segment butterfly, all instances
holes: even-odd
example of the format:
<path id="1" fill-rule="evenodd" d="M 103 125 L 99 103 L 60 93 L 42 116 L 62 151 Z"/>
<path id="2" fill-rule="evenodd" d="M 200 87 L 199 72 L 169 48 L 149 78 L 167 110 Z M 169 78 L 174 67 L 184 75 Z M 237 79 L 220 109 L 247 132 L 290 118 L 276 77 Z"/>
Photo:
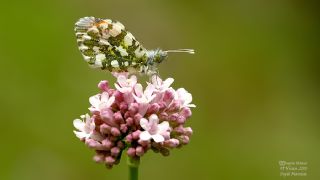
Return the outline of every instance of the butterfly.
<path id="1" fill-rule="evenodd" d="M 75 24 L 75 31 L 78 47 L 83 56 L 85 61 L 93 68 L 99 68 L 103 70 L 108 70 L 111 72 L 130 72 L 134 73 L 138 72 L 148 74 L 154 74 L 157 72 L 157 68 L 160 63 L 167 58 L 169 52 L 184 52 L 194 54 L 194 49 L 186 49 L 170 50 L 164 51 L 160 49 L 150 50 L 145 49 L 135 37 L 131 33 L 126 30 L 124 25 L 118 21 L 113 21 L 109 19 L 104 19 L 92 17 L 85 17 L 79 19 Z"/>

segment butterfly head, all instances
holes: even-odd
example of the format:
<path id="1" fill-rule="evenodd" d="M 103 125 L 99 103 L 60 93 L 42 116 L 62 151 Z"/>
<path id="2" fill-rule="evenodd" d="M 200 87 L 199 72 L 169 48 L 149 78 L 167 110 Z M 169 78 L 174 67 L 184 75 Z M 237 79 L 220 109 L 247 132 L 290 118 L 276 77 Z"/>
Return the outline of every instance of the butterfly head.
<path id="1" fill-rule="evenodd" d="M 146 64 L 142 67 L 141 66 L 140 72 L 143 73 L 151 75 L 157 73 L 158 65 L 168 57 L 167 52 L 160 49 L 156 49 L 154 50 L 150 50 L 146 52 L 147 58 Z"/>
<path id="2" fill-rule="evenodd" d="M 161 49 L 154 49 L 156 50 L 151 50 L 147 52 L 147 64 L 151 66 L 153 66 L 159 64 L 168 57 L 168 55 L 166 51 L 162 51 Z"/>
<path id="3" fill-rule="evenodd" d="M 148 74 L 153 74 L 157 73 L 157 69 L 159 64 L 165 60 L 168 56 L 168 53 L 179 52 L 194 54 L 194 50 L 192 49 L 186 49 L 168 50 L 164 51 L 160 49 L 154 49 L 156 50 L 151 50 L 147 51 L 147 59 L 146 66 L 142 67 L 142 69 L 143 70 L 139 71 Z"/>

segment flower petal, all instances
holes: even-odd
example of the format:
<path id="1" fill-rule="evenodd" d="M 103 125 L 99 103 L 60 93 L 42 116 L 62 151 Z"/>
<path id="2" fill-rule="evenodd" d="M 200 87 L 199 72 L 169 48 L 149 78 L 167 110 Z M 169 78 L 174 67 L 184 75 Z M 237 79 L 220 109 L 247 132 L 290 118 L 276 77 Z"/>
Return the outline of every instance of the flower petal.
<path id="1" fill-rule="evenodd" d="M 80 139 L 89 137 L 89 134 L 87 134 L 83 132 L 73 131 L 76 136 Z"/>
<path id="2" fill-rule="evenodd" d="M 192 95 L 190 93 L 186 93 L 185 95 L 184 93 L 184 104 L 186 104 L 186 105 L 192 102 Z"/>
<path id="3" fill-rule="evenodd" d="M 137 96 L 134 94 L 132 94 L 137 103 L 143 103 L 144 101 L 142 100 L 144 99 Z"/>
<path id="4" fill-rule="evenodd" d="M 148 125 L 149 127 L 148 120 L 144 118 L 143 118 L 141 119 L 140 120 L 140 125 L 144 130 L 148 130 L 149 129 Z"/>
<path id="5" fill-rule="evenodd" d="M 127 78 L 123 75 L 119 75 L 117 79 L 118 84 L 122 87 L 126 85 L 126 82 Z"/>
<path id="6" fill-rule="evenodd" d="M 152 114 L 151 116 L 150 114 L 149 121 L 149 125 L 154 126 L 154 125 L 158 125 L 159 119 L 157 115 L 156 114 Z"/>
<path id="7" fill-rule="evenodd" d="M 130 82 L 129 85 L 133 87 L 137 82 L 137 77 L 134 75 L 133 74 L 130 78 Z"/>
<path id="8" fill-rule="evenodd" d="M 151 139 L 151 136 L 149 132 L 148 131 L 145 131 L 141 132 L 139 136 L 141 140 L 145 140 L 144 141 Z"/>
<path id="9" fill-rule="evenodd" d="M 120 93 L 122 89 L 117 83 L 113 84 L 115 85 L 116 89 L 120 91 Z"/>
<path id="10" fill-rule="evenodd" d="M 83 131 L 84 129 L 85 124 L 82 120 L 78 119 L 75 119 L 73 122 L 74 127 L 80 131 Z"/>
<path id="11" fill-rule="evenodd" d="M 143 94 L 143 88 L 141 84 L 137 84 L 134 86 L 135 94 L 139 97 L 141 97 Z"/>
<path id="12" fill-rule="evenodd" d="M 169 125 L 168 121 L 163 121 L 162 123 L 158 125 L 158 129 L 160 134 L 163 134 L 161 133 L 165 132 L 169 130 Z"/>
<path id="13" fill-rule="evenodd" d="M 115 99 L 114 95 L 113 97 L 112 95 L 108 100 L 106 105 L 109 107 L 114 103 Z"/>
<path id="14" fill-rule="evenodd" d="M 151 136 L 154 141 L 158 143 L 161 142 L 165 141 L 164 140 L 164 137 L 163 136 L 159 134 L 156 134 Z"/>
<path id="15" fill-rule="evenodd" d="M 157 116 L 158 115 L 152 114 L 149 118 L 149 130 L 148 130 L 151 135 L 152 133 L 152 135 L 157 133 L 158 131 L 158 124 L 159 120 Z"/>
<path id="16" fill-rule="evenodd" d="M 107 92 L 103 92 L 101 95 L 100 99 L 102 99 L 99 101 L 103 102 L 107 102 L 109 98 L 109 94 Z"/>
<path id="17" fill-rule="evenodd" d="M 89 99 L 90 104 L 94 107 L 98 107 L 101 101 L 100 100 L 100 96 L 98 93 L 97 95 L 91 96 Z"/>
<path id="18" fill-rule="evenodd" d="M 155 75 L 154 77 L 154 81 L 156 86 L 162 86 L 163 82 L 163 81 L 159 76 Z"/>
<path id="19" fill-rule="evenodd" d="M 187 107 L 196 107 L 196 105 L 192 104 L 188 104 Z"/>
<path id="20" fill-rule="evenodd" d="M 155 88 L 154 85 L 150 84 L 146 87 L 144 94 L 145 96 L 150 97 L 154 91 Z"/>

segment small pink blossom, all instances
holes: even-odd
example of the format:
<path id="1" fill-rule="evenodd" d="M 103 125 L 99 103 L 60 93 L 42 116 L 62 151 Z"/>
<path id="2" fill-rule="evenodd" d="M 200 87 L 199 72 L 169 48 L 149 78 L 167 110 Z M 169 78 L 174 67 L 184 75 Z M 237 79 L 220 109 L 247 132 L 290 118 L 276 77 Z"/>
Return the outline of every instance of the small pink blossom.
<path id="1" fill-rule="evenodd" d="M 164 81 L 162 81 L 162 80 L 159 76 L 155 75 L 152 76 L 152 80 L 151 80 L 153 85 L 155 86 L 155 90 L 159 92 L 163 92 L 167 90 L 174 81 L 174 79 L 172 78 L 168 78 Z M 150 84 L 149 82 L 148 84 Z"/>
<path id="2" fill-rule="evenodd" d="M 94 129 L 95 129 L 95 124 L 92 118 L 87 114 L 86 115 L 82 115 L 81 118 L 83 120 L 77 119 L 76 118 L 73 122 L 74 127 L 79 131 L 74 131 L 75 135 L 80 139 L 85 139 L 89 138 L 92 134 Z"/>
<path id="3" fill-rule="evenodd" d="M 193 104 L 189 104 L 192 102 L 192 95 L 189 93 L 183 88 L 179 88 L 176 92 L 175 97 L 175 99 L 179 101 L 180 102 L 182 107 L 197 107 Z"/>
<path id="4" fill-rule="evenodd" d="M 146 104 L 151 102 L 156 95 L 152 93 L 155 91 L 154 90 L 154 86 L 152 85 L 148 85 L 145 90 L 144 92 L 143 89 L 143 88 L 141 84 L 136 84 L 134 88 L 135 92 L 135 94 L 133 94 L 134 97 L 138 104 L 139 103 Z"/>
<path id="5" fill-rule="evenodd" d="M 115 85 L 116 89 L 122 93 L 131 93 L 133 89 L 133 88 L 136 84 L 137 83 L 137 79 L 136 76 L 133 75 L 129 78 L 128 78 L 124 75 L 120 74 L 117 78 L 117 83 L 115 83 Z"/>
<path id="6" fill-rule="evenodd" d="M 115 97 L 113 96 L 109 97 L 109 94 L 106 92 L 101 93 L 103 94 L 98 94 L 91 97 L 89 99 L 90 104 L 93 105 L 88 109 L 92 112 L 97 111 L 99 112 L 102 111 L 102 110 L 110 107 L 113 103 L 115 99 Z"/>
<path id="7" fill-rule="evenodd" d="M 134 88 L 135 90 L 135 94 L 133 94 L 133 96 L 136 101 L 139 105 L 139 112 L 142 116 L 145 115 L 146 112 L 150 105 L 149 103 L 156 97 L 156 94 L 153 94 L 154 90 L 154 86 L 149 84 L 143 92 L 143 88 L 141 84 L 136 84 Z"/>
<path id="8" fill-rule="evenodd" d="M 153 139 L 156 143 L 162 142 L 165 140 L 164 136 L 170 129 L 169 124 L 167 121 L 163 121 L 161 124 L 157 124 L 159 123 L 159 119 L 157 115 L 153 114 L 149 117 L 149 122 L 147 119 L 143 118 L 140 120 L 140 123 L 141 127 L 146 131 L 141 132 L 140 137 L 140 139 L 145 141 L 151 139 Z"/>

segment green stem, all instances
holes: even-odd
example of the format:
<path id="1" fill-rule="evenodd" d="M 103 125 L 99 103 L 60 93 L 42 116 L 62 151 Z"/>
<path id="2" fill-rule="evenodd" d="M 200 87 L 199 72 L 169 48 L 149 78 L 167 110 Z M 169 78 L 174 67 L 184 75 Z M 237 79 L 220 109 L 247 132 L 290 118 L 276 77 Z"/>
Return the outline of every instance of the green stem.
<path id="1" fill-rule="evenodd" d="M 138 170 L 140 162 L 140 158 L 134 158 L 128 157 L 127 162 L 129 169 L 129 180 L 138 180 Z"/>

